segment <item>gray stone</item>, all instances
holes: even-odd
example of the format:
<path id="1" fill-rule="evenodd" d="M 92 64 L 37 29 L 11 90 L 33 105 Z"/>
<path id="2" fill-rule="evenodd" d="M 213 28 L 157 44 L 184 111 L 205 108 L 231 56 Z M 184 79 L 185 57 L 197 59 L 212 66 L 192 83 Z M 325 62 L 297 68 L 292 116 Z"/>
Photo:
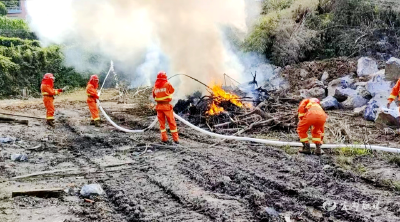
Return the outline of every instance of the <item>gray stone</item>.
<path id="1" fill-rule="evenodd" d="M 104 190 L 102 188 L 99 184 L 91 184 L 87 185 L 84 185 L 81 190 L 80 193 L 83 197 L 89 197 L 91 195 L 101 195 L 105 194 Z"/>
<path id="2" fill-rule="evenodd" d="M 325 83 L 324 82 L 329 78 L 329 73 L 325 71 L 321 77 L 321 82 Z"/>
<path id="3" fill-rule="evenodd" d="M 354 114 L 358 116 L 362 116 L 364 113 L 366 109 L 367 105 L 364 105 L 364 106 L 356 108 L 354 108 Z"/>
<path id="4" fill-rule="evenodd" d="M 339 108 L 339 103 L 336 98 L 332 97 L 333 96 L 329 96 L 327 97 L 320 102 L 321 106 L 324 110 L 328 110 L 337 109 Z"/>
<path id="5" fill-rule="evenodd" d="M 392 57 L 386 62 L 385 73 L 385 80 L 390 81 L 397 81 L 400 77 L 400 59 Z"/>
<path id="6" fill-rule="evenodd" d="M 311 97 L 312 98 L 317 98 L 321 100 L 325 98 L 325 90 L 322 88 L 313 88 L 307 91 L 307 96 L 308 94 L 307 98 Z"/>
<path id="7" fill-rule="evenodd" d="M 378 112 L 376 117 L 375 122 L 379 128 L 384 128 L 388 126 L 393 126 L 397 128 L 400 126 L 398 118 L 398 112 L 397 112 L 394 110 L 384 109 L 380 109 Z"/>
<path id="8" fill-rule="evenodd" d="M 371 75 L 377 72 L 378 72 L 378 68 L 377 64 L 375 60 L 367 57 L 363 57 L 358 60 L 357 75 L 360 76 L 366 76 Z"/>
<path id="9" fill-rule="evenodd" d="M 371 80 L 369 80 L 366 87 L 367 91 L 371 94 L 372 98 L 370 101 L 371 104 L 374 100 L 377 107 L 386 107 L 387 102 L 387 98 L 388 98 L 391 92 L 391 90 L 394 85 L 392 82 L 385 80 L 385 70 L 380 70 L 380 71 L 376 73 L 372 76 Z M 393 109 L 397 108 L 397 105 L 393 102 L 389 108 Z"/>
<path id="10" fill-rule="evenodd" d="M 328 96 L 334 96 L 336 92 L 336 89 L 341 88 L 343 89 L 348 88 L 354 83 L 354 81 L 350 76 L 346 76 L 341 78 L 333 80 L 328 84 Z"/>

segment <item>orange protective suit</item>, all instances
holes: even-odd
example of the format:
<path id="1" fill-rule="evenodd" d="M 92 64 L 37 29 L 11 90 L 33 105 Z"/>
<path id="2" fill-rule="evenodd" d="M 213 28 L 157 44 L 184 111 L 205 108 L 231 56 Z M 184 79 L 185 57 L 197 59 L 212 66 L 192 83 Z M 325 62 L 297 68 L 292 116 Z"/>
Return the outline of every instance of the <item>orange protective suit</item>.
<path id="1" fill-rule="evenodd" d="M 100 118 L 98 108 L 96 103 L 96 99 L 100 99 L 99 98 L 97 91 L 99 79 L 98 79 L 97 75 L 92 75 L 87 85 L 86 90 L 88 98 L 87 99 L 87 103 L 89 107 L 89 109 L 91 113 L 91 120 L 96 121 L 100 120 Z"/>
<path id="2" fill-rule="evenodd" d="M 397 96 L 399 101 L 400 99 L 400 79 L 399 79 L 396 84 L 393 88 L 390 95 L 388 99 L 388 102 L 389 104 L 393 102 L 396 98 Z M 399 106 L 399 110 L 400 112 L 400 108 Z"/>
<path id="3" fill-rule="evenodd" d="M 48 73 L 44 75 L 41 86 L 41 92 L 43 96 L 43 101 L 47 111 L 46 112 L 46 119 L 49 120 L 54 120 L 54 114 L 55 110 L 53 102 L 54 100 L 54 96 L 60 94 L 62 91 L 62 89 L 54 89 L 54 78 L 53 74 L 49 73 Z"/>
<path id="4" fill-rule="evenodd" d="M 322 144 L 324 135 L 324 125 L 327 119 L 327 115 L 319 104 L 319 100 L 314 98 L 309 99 L 304 99 L 300 104 L 298 110 L 298 115 L 300 120 L 298 124 L 297 131 L 300 138 L 300 141 L 304 143 L 308 143 L 308 136 L 307 132 L 311 126 L 312 141 L 316 144 Z"/>
<path id="5" fill-rule="evenodd" d="M 174 89 L 167 79 L 167 76 L 165 72 L 161 72 L 157 75 L 157 79 L 155 85 L 153 89 L 153 97 L 157 103 L 156 108 L 158 120 L 160 125 L 161 137 L 162 141 L 167 142 L 168 138 L 165 125 L 165 120 L 167 120 L 174 142 L 178 142 L 179 138 L 178 134 L 177 127 L 173 113 L 173 108 L 170 102 L 172 99 L 172 94 L 174 93 Z"/>

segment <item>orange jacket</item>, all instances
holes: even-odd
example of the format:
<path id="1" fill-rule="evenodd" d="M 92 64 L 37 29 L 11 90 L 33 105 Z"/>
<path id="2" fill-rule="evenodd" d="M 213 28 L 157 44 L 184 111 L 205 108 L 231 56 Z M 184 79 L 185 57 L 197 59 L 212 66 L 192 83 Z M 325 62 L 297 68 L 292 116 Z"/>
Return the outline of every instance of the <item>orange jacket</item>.
<path id="1" fill-rule="evenodd" d="M 97 90 L 93 84 L 89 83 L 88 84 L 86 88 L 86 91 L 88 96 L 93 98 L 95 99 L 99 99 L 99 97 L 97 91 Z"/>
<path id="2" fill-rule="evenodd" d="M 320 105 L 316 102 L 310 101 L 310 99 L 304 99 L 300 104 L 298 110 L 298 115 L 299 119 L 302 119 L 311 108 L 314 107 L 321 111 L 325 114 L 325 113 Z"/>
<path id="3" fill-rule="evenodd" d="M 42 84 L 41 87 L 41 91 L 43 96 L 54 96 L 59 94 L 60 93 L 58 89 L 53 89 L 53 87 L 50 87 L 52 86 L 46 84 Z"/>
<path id="4" fill-rule="evenodd" d="M 395 98 L 399 96 L 400 92 L 400 79 L 399 79 L 396 84 L 393 88 L 389 97 L 388 100 L 389 103 L 393 102 L 393 100 L 397 99 Z M 400 96 L 399 99 L 400 101 Z"/>
<path id="5" fill-rule="evenodd" d="M 162 102 L 169 102 L 172 100 L 172 96 L 175 90 L 169 82 L 165 82 L 161 87 L 158 87 L 154 86 L 153 91 L 153 97 L 157 103 Z"/>

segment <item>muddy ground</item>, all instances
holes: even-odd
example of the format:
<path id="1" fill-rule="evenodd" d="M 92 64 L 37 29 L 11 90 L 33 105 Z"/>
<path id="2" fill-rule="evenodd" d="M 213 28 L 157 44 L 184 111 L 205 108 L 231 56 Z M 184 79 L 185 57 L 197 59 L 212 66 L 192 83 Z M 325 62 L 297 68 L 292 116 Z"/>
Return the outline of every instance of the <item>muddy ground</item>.
<path id="1" fill-rule="evenodd" d="M 178 146 L 159 146 L 159 131 L 157 127 L 143 134 L 131 134 L 120 132 L 105 122 L 100 129 L 88 124 L 89 113 L 84 97 L 76 93 L 56 98 L 57 122 L 55 129 L 45 126 L 45 120 L 29 119 L 30 125 L 0 123 L 0 137 L 10 136 L 16 138 L 15 143 L 1 144 L 0 157 L 0 221 L 62 221 L 66 222 L 87 221 L 251 221 L 400 221 L 400 166 L 398 156 L 382 153 L 343 149 L 328 152 L 322 157 L 299 155 L 296 148 L 287 147 L 279 148 L 253 143 L 221 140 L 202 135 L 178 123 L 182 143 Z M 359 132 L 351 135 L 352 142 L 363 142 L 367 136 L 373 142 L 398 146 L 400 137 L 379 129 L 357 117 L 331 113 L 331 134 L 327 133 L 329 141 L 333 141 L 338 118 L 349 129 Z M 44 108 L 40 99 L 0 101 L 0 111 L 43 117 Z M 11 191 L 62 187 L 69 193 L 57 198 L 42 198 L 27 196 L 11 197 Z M 107 195 L 91 198 L 96 203 L 88 203 L 78 194 L 82 185 L 97 182 L 103 187 Z M 142 129 L 149 125 L 154 118 L 124 114 L 124 118 L 113 116 L 115 120 L 130 128 Z M 252 132 L 248 136 L 296 141 L 294 132 L 272 132 L 268 135 L 262 135 Z M 15 162 L 10 160 L 10 154 L 25 153 L 29 156 L 28 162 Z M 109 100 L 103 104 L 105 108 L 114 109 L 120 105 Z M 28 177 L 17 177 L 32 174 Z"/>

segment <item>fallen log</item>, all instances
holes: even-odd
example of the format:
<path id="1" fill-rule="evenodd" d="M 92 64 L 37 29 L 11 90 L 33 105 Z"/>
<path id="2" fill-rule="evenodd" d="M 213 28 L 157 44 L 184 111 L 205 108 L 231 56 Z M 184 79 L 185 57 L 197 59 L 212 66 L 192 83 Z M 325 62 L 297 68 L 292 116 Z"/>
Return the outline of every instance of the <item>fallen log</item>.
<path id="1" fill-rule="evenodd" d="M 13 191 L 12 193 L 12 197 L 23 196 L 33 196 L 43 198 L 57 198 L 64 194 L 64 189 L 60 188 L 52 188 L 50 189 L 45 189 L 33 190 L 17 191 Z"/>
<path id="2" fill-rule="evenodd" d="M 29 124 L 29 121 L 27 120 L 21 120 L 15 119 L 10 117 L 0 116 L 0 123 L 17 123 L 27 125 Z"/>
<path id="3" fill-rule="evenodd" d="M 16 114 L 12 114 L 8 113 L 0 112 L 0 114 L 11 116 L 25 117 L 28 118 L 41 119 L 45 120 L 47 118 L 41 117 L 37 117 L 25 115 Z"/>

